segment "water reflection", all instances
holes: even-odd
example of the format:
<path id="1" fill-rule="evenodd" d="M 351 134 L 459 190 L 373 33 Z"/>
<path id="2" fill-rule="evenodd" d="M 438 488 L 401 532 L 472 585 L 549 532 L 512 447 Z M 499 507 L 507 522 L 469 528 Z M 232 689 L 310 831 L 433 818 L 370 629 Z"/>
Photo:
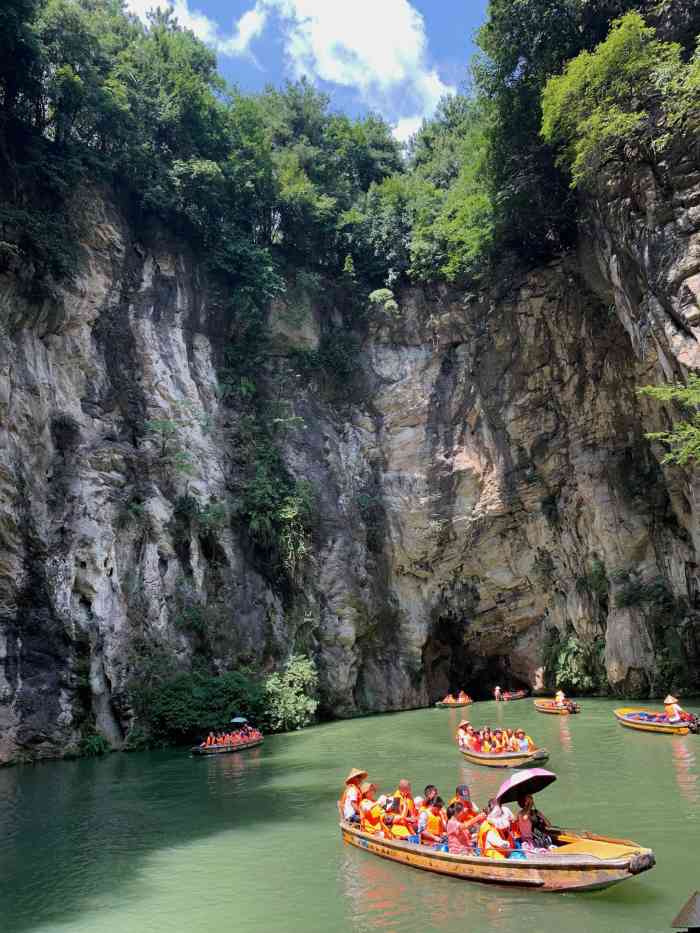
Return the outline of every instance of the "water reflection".
<path id="1" fill-rule="evenodd" d="M 568 716 L 559 716 L 559 734 L 561 747 L 565 753 L 569 755 L 573 754 L 573 745 L 570 727 L 569 718 Z"/>
<path id="2" fill-rule="evenodd" d="M 700 800 L 700 790 L 698 786 L 698 777 L 696 769 L 696 757 L 689 744 L 686 737 L 674 736 L 672 740 L 672 758 L 676 779 L 680 792 L 690 803 L 697 804 Z"/>

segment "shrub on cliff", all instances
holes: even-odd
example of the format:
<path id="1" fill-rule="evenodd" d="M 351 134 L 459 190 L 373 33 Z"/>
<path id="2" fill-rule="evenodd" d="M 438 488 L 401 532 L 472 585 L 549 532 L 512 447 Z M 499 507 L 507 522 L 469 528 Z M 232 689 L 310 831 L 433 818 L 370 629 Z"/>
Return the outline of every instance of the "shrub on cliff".
<path id="1" fill-rule="evenodd" d="M 290 658 L 283 672 L 270 675 L 265 683 L 266 718 L 273 731 L 287 731 L 301 728 L 313 721 L 318 705 L 315 695 L 318 685 L 318 677 L 314 663 L 308 658 L 295 655 Z"/>
<path id="2" fill-rule="evenodd" d="M 592 181 L 599 170 L 609 160 L 622 157 L 624 144 L 633 143 L 641 147 L 661 149 L 669 139 L 671 130 L 679 128 L 700 103 L 700 60 L 697 55 L 688 65 L 683 61 L 681 45 L 659 41 L 654 28 L 648 27 L 640 13 L 630 12 L 615 22 L 607 38 L 591 52 L 583 51 L 567 64 L 562 74 L 549 79 L 542 96 L 542 135 L 547 142 L 561 146 L 559 163 L 571 168 L 573 186 Z"/>

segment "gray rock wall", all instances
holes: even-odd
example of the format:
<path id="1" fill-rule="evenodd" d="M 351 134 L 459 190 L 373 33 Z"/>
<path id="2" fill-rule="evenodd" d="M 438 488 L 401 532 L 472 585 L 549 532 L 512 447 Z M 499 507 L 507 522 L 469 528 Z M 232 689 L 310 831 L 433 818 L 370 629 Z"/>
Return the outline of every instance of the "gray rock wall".
<path id="1" fill-rule="evenodd" d="M 203 273 L 184 248 L 161 232 L 140 240 L 107 195 L 91 192 L 79 204 L 85 232 L 75 280 L 41 301 L 25 297 L 21 270 L 6 270 L 0 284 L 0 762 L 60 754 L 75 747 L 90 722 L 117 748 L 133 722 L 126 688 L 146 645 L 157 644 L 175 666 L 187 670 L 194 651 L 206 651 L 214 668 L 224 671 L 244 662 L 270 670 L 299 648 L 318 660 L 325 712 L 339 715 L 428 704 L 451 686 L 482 690 L 499 680 L 542 686 L 545 645 L 554 631 L 588 645 L 603 640 L 608 685 L 619 692 L 663 689 L 659 681 L 659 632 L 647 601 L 619 607 L 617 595 L 631 581 L 662 581 L 677 610 L 673 618 L 685 666 L 696 667 L 697 519 L 694 476 L 662 466 L 643 434 L 668 422 L 667 412 L 636 394 L 637 386 L 679 376 L 697 363 L 697 288 L 700 264 L 695 222 L 696 176 L 680 171 L 670 205 L 642 174 L 633 199 L 618 191 L 596 205 L 581 256 L 544 267 L 502 287 L 500 296 L 474 296 L 445 289 L 405 291 L 397 315 L 374 314 L 362 350 L 361 388 L 351 399 L 333 398 L 298 376 L 289 349 L 314 347 L 325 321 L 313 305 L 296 323 L 282 301 L 271 309 L 272 349 L 265 379 L 297 419 L 282 440 L 285 464 L 294 477 L 314 482 L 318 516 L 312 555 L 293 588 L 282 590 L 261 565 L 236 514 L 236 408 L 222 401 L 217 375 L 228 331 Z M 177 512 L 187 497 L 222 508 L 225 519 L 205 531 Z M 206 618 L 211 634 L 204 648 L 181 618 L 193 610 Z M 589 583 L 593 568 L 602 565 L 610 580 L 605 592 Z"/>

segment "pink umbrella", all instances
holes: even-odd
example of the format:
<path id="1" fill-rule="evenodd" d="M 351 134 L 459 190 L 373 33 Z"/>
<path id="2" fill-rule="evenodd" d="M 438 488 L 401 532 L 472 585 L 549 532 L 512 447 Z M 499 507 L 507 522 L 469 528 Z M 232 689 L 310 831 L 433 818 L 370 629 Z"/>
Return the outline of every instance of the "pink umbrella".
<path id="1" fill-rule="evenodd" d="M 499 804 L 514 801 L 523 796 L 535 794 L 547 787 L 557 779 L 555 774 L 544 769 L 533 768 L 522 770 L 503 782 L 495 798 Z"/>

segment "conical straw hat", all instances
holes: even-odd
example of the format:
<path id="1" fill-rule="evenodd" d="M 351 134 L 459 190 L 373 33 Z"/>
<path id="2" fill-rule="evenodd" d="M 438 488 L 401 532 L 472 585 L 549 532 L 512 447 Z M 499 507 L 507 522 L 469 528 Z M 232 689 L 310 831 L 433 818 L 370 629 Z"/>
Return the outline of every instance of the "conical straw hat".
<path id="1" fill-rule="evenodd" d="M 663 700 L 664 704 L 675 704 L 679 702 L 678 699 L 673 696 L 674 695 L 668 694 L 664 701 Z"/>
<path id="2" fill-rule="evenodd" d="M 353 768 L 343 783 L 347 784 L 359 778 L 363 780 L 368 777 L 368 773 L 366 771 Z"/>

